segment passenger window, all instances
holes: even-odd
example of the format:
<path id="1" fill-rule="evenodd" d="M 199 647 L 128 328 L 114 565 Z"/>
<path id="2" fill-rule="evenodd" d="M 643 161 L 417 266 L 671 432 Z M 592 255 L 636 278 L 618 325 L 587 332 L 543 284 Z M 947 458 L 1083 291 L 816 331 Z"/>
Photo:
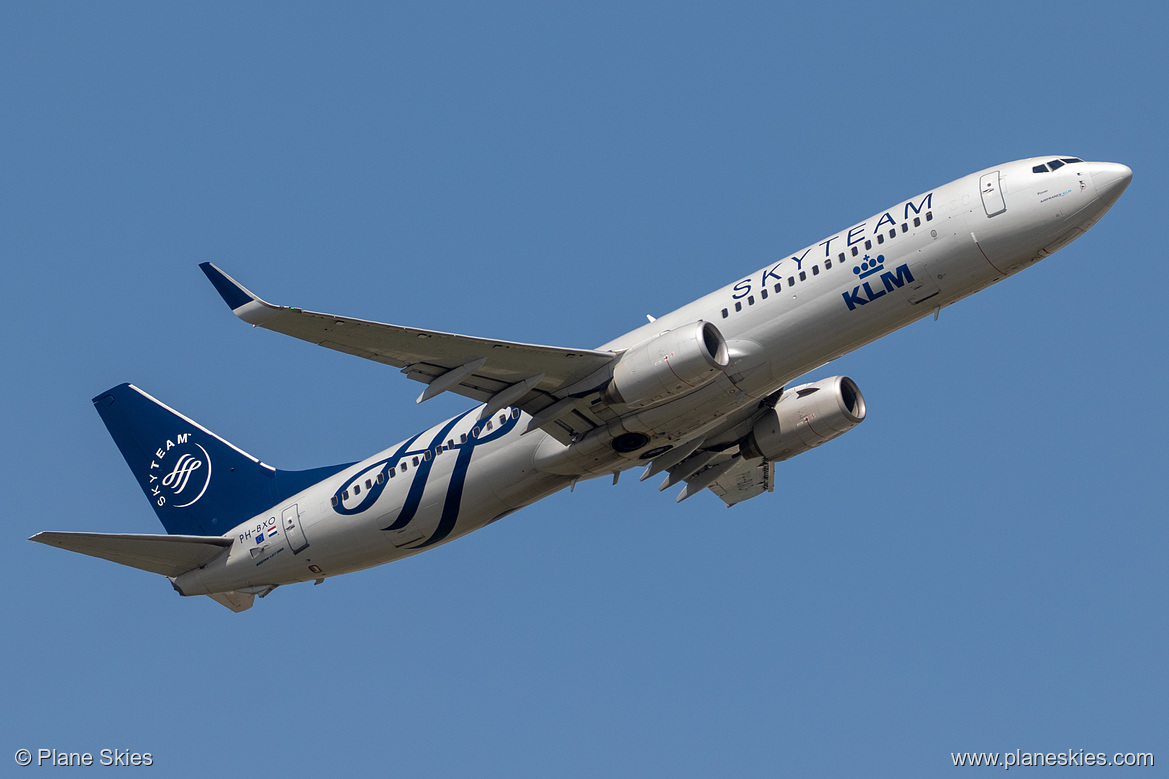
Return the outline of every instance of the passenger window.
<path id="1" fill-rule="evenodd" d="M 799 277 L 800 281 L 805 281 L 807 277 L 806 272 L 802 271 L 799 273 Z"/>
<path id="2" fill-rule="evenodd" d="M 914 226 L 916 227 L 920 227 L 921 223 L 921 221 L 920 217 L 915 217 L 913 221 Z"/>
<path id="3" fill-rule="evenodd" d="M 349 498 L 349 491 L 345 490 L 342 495 L 342 499 L 344 500 L 348 500 Z"/>
<path id="4" fill-rule="evenodd" d="M 507 414 L 501 414 L 499 419 L 499 423 L 502 425 L 506 423 L 507 417 L 508 419 Z"/>
<path id="5" fill-rule="evenodd" d="M 820 271 L 818 265 L 813 265 L 812 270 L 813 275 L 818 275 Z"/>
<path id="6" fill-rule="evenodd" d="M 872 244 L 871 240 L 866 240 L 864 245 L 866 250 L 866 251 L 871 249 L 872 248 Z"/>
<path id="7" fill-rule="evenodd" d="M 513 408 L 511 411 L 511 416 L 516 419 L 519 419 L 521 411 L 517 408 Z"/>
<path id="8" fill-rule="evenodd" d="M 481 432 L 480 428 L 477 426 L 472 429 L 471 434 L 473 438 L 478 438 Z"/>
<path id="9" fill-rule="evenodd" d="M 490 432 L 493 428 L 493 422 L 489 419 L 486 424 L 485 429 Z"/>
<path id="10" fill-rule="evenodd" d="M 906 223 L 902 223 L 901 227 L 901 231 L 904 235 L 908 230 L 908 224 Z"/>
<path id="11" fill-rule="evenodd" d="M 844 253 L 840 253 L 838 257 L 839 261 L 843 263 L 843 261 L 844 263 L 846 258 Z"/>
<path id="12" fill-rule="evenodd" d="M 788 285 L 789 287 L 794 286 L 795 282 L 795 280 L 794 276 L 789 276 L 788 281 Z"/>
<path id="13" fill-rule="evenodd" d="M 926 217 L 926 221 L 932 221 L 933 216 L 932 215 L 932 211 L 927 211 Z"/>
<path id="14" fill-rule="evenodd" d="M 340 501 L 336 495 L 331 496 L 331 505 L 334 507 L 338 506 Z"/>
<path id="15" fill-rule="evenodd" d="M 396 475 L 396 468 L 393 468 L 388 472 L 389 478 L 393 479 Z"/>
<path id="16" fill-rule="evenodd" d="M 851 246 L 851 255 L 855 257 L 856 256 L 858 255 L 858 251 L 857 247 L 853 246 L 852 248 Z"/>
<path id="17" fill-rule="evenodd" d="M 361 487 L 360 484 L 354 484 L 353 491 L 354 489 L 354 494 L 355 496 L 360 495 L 361 491 Z"/>
<path id="18" fill-rule="evenodd" d="M 878 234 L 877 236 L 877 240 L 878 244 L 883 244 L 884 242 L 884 234 Z"/>
<path id="19" fill-rule="evenodd" d="M 768 290 L 767 292 L 766 288 L 762 288 L 760 292 L 760 296 L 763 300 L 767 299 L 768 295 Z"/>
<path id="20" fill-rule="evenodd" d="M 419 458 L 415 455 L 412 459 L 413 464 L 416 468 L 419 464 Z"/>
<path id="21" fill-rule="evenodd" d="M 828 260 L 825 260 L 825 269 L 831 269 L 832 265 L 832 261 L 830 259 L 826 259 Z"/>
<path id="22" fill-rule="evenodd" d="M 753 296 L 748 296 L 747 301 L 748 301 L 748 305 L 754 305 L 755 300 Z"/>
<path id="23" fill-rule="evenodd" d="M 722 318 L 728 318 L 729 314 L 728 310 L 727 308 L 723 308 L 721 312 Z"/>
<path id="24" fill-rule="evenodd" d="M 460 435 L 460 442 L 465 444 L 467 441 L 467 435 L 468 434 L 464 433 Z"/>
<path id="25" fill-rule="evenodd" d="M 430 461 L 432 458 L 432 452 L 428 449 L 423 455 L 423 460 L 426 461 Z"/>
<path id="26" fill-rule="evenodd" d="M 377 474 L 377 484 L 384 484 L 386 480 L 386 474 L 384 472 Z"/>
<path id="27" fill-rule="evenodd" d="M 891 229 L 889 233 L 889 238 L 892 239 L 896 237 L 896 229 Z"/>
<path id="28" fill-rule="evenodd" d="M 741 301 L 736 301 L 734 307 L 736 312 L 740 312 L 742 309 L 742 305 Z"/>
<path id="29" fill-rule="evenodd" d="M 371 489 L 372 488 L 372 484 L 371 480 L 367 479 L 366 481 L 365 479 L 365 486 L 367 490 Z"/>
<path id="30" fill-rule="evenodd" d="M 404 461 L 401 464 L 401 469 L 402 473 L 406 473 L 408 468 L 408 463 Z"/>
<path id="31" fill-rule="evenodd" d="M 774 286 L 774 291 L 778 294 L 781 290 L 782 286 L 782 282 L 777 282 Z"/>
<path id="32" fill-rule="evenodd" d="M 453 439 L 452 437 L 452 439 L 448 439 L 447 449 L 453 449 L 455 445 Z"/>

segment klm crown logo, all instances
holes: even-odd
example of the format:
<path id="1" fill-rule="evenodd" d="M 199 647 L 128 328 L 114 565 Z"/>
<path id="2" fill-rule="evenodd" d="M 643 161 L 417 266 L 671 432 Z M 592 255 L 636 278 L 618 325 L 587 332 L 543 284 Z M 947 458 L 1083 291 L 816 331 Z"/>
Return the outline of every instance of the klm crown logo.
<path id="1" fill-rule="evenodd" d="M 878 255 L 877 259 L 872 259 L 866 254 L 861 265 L 853 267 L 853 273 L 858 275 L 860 279 L 864 279 L 884 269 L 884 255 Z"/>
<path id="2" fill-rule="evenodd" d="M 850 311 L 873 302 L 886 294 L 915 281 L 907 263 L 903 264 L 890 271 L 885 270 L 885 255 L 878 255 L 874 260 L 866 254 L 861 264 L 852 268 L 853 272 L 862 283 L 854 287 L 851 292 L 841 293 L 844 301 Z M 877 279 L 867 280 L 879 273 L 879 283 Z M 877 284 L 877 289 L 873 288 L 872 284 Z"/>

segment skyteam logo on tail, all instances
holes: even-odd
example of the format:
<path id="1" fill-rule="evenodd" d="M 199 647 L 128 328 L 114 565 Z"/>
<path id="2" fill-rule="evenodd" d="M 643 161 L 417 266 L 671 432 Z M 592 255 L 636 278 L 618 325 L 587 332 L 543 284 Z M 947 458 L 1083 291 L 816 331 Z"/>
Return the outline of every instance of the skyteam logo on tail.
<path id="1" fill-rule="evenodd" d="M 167 439 L 154 453 L 149 466 L 148 483 L 151 498 L 159 507 L 169 505 L 174 508 L 184 508 L 192 505 L 202 498 L 210 482 L 211 472 L 211 459 L 206 449 L 191 439 L 191 433 L 183 433 Z"/>
<path id="2" fill-rule="evenodd" d="M 874 260 L 866 254 L 861 264 L 852 269 L 858 280 L 866 280 L 851 291 L 841 294 L 849 310 L 854 310 L 859 306 L 873 302 L 887 293 L 913 282 L 914 278 L 907 264 L 903 264 L 890 271 L 885 270 L 885 255 L 878 255 Z M 877 283 L 877 279 L 869 279 L 880 272 L 878 287 L 874 289 L 872 285 Z"/>

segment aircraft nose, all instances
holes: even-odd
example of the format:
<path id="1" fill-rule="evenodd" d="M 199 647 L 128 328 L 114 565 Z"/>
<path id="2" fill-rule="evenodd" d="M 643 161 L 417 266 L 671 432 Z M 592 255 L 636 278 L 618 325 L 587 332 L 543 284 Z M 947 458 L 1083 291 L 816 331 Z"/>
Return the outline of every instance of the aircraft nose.
<path id="1" fill-rule="evenodd" d="M 1091 175 L 1098 197 L 1109 207 L 1118 199 L 1130 183 L 1132 176 L 1132 171 L 1128 166 L 1117 163 L 1094 163 Z"/>

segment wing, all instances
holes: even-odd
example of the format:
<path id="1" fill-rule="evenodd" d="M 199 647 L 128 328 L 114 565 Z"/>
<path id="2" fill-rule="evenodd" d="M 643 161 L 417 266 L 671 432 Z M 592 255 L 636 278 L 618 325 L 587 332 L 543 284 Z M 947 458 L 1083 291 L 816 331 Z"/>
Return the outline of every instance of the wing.
<path id="1" fill-rule="evenodd" d="M 29 540 L 88 555 L 98 557 L 139 569 L 168 576 L 178 576 L 210 561 L 226 551 L 233 543 L 232 538 L 178 535 L 117 534 L 46 531 L 32 536 Z"/>
<path id="2" fill-rule="evenodd" d="M 249 291 L 210 262 L 199 265 L 233 312 L 245 322 L 338 351 L 397 367 L 409 378 L 428 385 L 417 400 L 421 402 L 448 390 L 486 404 L 481 419 L 507 406 L 517 406 L 535 418 L 529 429 L 540 427 L 565 443 L 608 420 L 590 407 L 590 400 L 607 381 L 617 353 L 584 349 L 570 349 L 481 338 L 374 322 L 269 304 Z"/>

